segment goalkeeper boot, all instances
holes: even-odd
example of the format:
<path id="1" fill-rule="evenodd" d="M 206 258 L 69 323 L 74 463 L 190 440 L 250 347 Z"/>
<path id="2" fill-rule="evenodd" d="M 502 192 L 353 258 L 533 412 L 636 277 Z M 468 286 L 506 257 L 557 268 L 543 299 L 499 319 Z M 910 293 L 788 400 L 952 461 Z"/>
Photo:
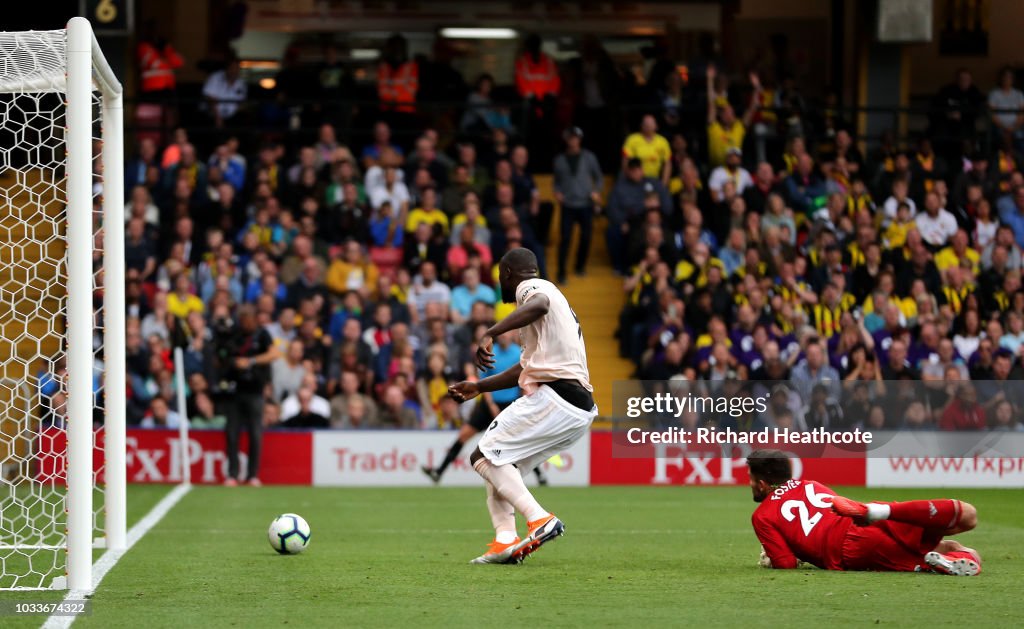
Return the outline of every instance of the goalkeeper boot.
<path id="1" fill-rule="evenodd" d="M 503 544 L 495 540 L 488 544 L 488 551 L 482 555 L 470 561 L 471 564 L 504 564 L 509 563 L 513 550 L 521 542 L 520 538 L 516 537 L 513 541 L 507 544 Z"/>
<path id="2" fill-rule="evenodd" d="M 981 571 L 981 566 L 977 554 L 965 551 L 956 551 L 948 553 L 941 553 L 933 551 L 925 554 L 925 561 L 931 568 L 933 572 L 953 576 L 977 576 Z"/>
<path id="3" fill-rule="evenodd" d="M 832 496 L 832 511 L 838 515 L 850 518 L 859 526 L 866 526 L 871 523 L 868 518 L 868 505 L 840 496 Z"/>

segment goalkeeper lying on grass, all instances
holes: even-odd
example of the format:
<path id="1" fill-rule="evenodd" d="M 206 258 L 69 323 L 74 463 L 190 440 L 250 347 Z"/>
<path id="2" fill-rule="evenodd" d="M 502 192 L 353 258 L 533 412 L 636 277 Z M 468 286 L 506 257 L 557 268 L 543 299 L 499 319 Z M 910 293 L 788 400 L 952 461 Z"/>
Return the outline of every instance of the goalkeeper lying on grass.
<path id="1" fill-rule="evenodd" d="M 752 517 L 752 523 L 762 547 L 761 566 L 781 569 L 796 568 L 800 560 L 828 570 L 923 571 L 956 576 L 975 576 L 981 572 L 981 558 L 976 551 L 943 537 L 969 531 L 975 527 L 977 520 L 976 510 L 972 505 L 958 500 L 944 499 L 864 504 L 839 496 L 821 483 L 793 479 L 790 459 L 786 453 L 778 450 L 757 450 L 747 458 L 753 500 L 759 504 Z"/>

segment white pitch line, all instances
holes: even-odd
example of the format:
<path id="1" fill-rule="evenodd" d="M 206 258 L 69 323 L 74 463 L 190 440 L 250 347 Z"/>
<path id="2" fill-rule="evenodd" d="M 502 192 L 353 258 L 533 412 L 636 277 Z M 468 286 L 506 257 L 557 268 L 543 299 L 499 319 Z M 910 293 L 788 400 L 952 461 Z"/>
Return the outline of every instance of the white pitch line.
<path id="1" fill-rule="evenodd" d="M 92 565 L 92 587 L 85 590 L 69 590 L 63 601 L 80 601 L 88 599 L 93 595 L 105 576 L 116 564 L 125 553 L 129 550 L 165 516 L 191 489 L 191 485 L 178 485 L 162 499 L 138 522 L 127 532 L 126 548 L 122 550 L 108 550 Z M 43 625 L 41 629 L 68 629 L 75 620 L 76 616 L 61 616 L 51 615 Z"/>

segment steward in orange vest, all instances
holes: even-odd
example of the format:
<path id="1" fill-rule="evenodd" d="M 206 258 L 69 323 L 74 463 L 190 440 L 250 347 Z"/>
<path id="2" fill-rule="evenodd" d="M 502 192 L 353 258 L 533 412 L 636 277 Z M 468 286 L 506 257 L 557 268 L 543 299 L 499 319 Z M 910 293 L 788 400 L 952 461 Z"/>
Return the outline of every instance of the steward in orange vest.
<path id="1" fill-rule="evenodd" d="M 137 48 L 137 60 L 141 79 L 140 84 L 140 90 L 145 93 L 174 90 L 176 84 L 174 70 L 183 66 L 183 59 L 169 43 L 146 41 L 141 41 Z"/>
<path id="2" fill-rule="evenodd" d="M 560 80 L 555 62 L 548 56 L 541 51 L 541 41 L 537 35 L 530 35 L 527 39 L 524 46 L 524 52 L 517 60 L 515 66 L 515 76 L 517 88 L 521 97 L 541 100 L 548 96 L 557 97 L 560 87 Z"/>
<path id="3" fill-rule="evenodd" d="M 404 38 L 400 35 L 392 35 L 385 44 L 383 60 L 378 66 L 377 79 L 377 89 L 381 110 L 405 113 L 414 113 L 419 84 L 419 68 L 416 62 L 408 59 L 407 46 Z"/>

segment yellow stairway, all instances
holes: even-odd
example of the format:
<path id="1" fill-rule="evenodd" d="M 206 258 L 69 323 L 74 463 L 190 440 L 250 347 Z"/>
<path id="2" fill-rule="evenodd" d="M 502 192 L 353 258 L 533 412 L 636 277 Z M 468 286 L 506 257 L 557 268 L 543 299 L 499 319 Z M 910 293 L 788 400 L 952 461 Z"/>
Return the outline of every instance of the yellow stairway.
<path id="1" fill-rule="evenodd" d="M 35 375 L 47 360 L 60 352 L 64 325 L 65 270 L 63 266 L 65 242 L 60 236 L 65 221 L 61 182 L 47 169 L 4 169 L 0 174 L 0 478 L 9 482 L 32 477 L 34 460 L 28 455 L 33 440 L 38 433 L 35 412 L 38 401 Z"/>
<path id="2" fill-rule="evenodd" d="M 595 221 L 586 277 L 580 278 L 570 274 L 566 285 L 560 287 L 580 320 L 586 342 L 590 375 L 594 390 L 594 396 L 602 417 L 606 417 L 612 410 L 612 382 L 629 378 L 634 366 L 618 355 L 618 344 L 614 336 L 624 298 L 622 288 L 623 279 L 613 274 L 607 253 L 605 237 L 606 220 L 601 216 Z M 547 252 L 548 272 L 553 282 L 557 272 L 557 252 L 559 237 L 559 211 L 556 205 Z M 536 181 L 543 200 L 553 200 L 551 176 L 537 175 Z M 575 230 L 568 260 L 571 268 L 578 243 L 578 230 Z"/>

